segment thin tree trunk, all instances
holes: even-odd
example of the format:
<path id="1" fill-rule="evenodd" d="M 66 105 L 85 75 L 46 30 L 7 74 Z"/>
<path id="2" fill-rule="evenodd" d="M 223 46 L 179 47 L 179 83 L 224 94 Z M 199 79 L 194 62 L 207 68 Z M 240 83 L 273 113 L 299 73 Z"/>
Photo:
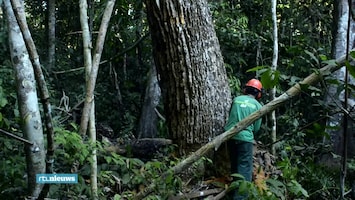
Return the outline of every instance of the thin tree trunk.
<path id="1" fill-rule="evenodd" d="M 85 135 L 89 126 L 89 136 L 92 143 L 94 146 L 96 143 L 95 110 L 94 95 L 93 95 L 101 56 L 108 25 L 109 21 L 111 17 L 115 1 L 108 1 L 102 20 L 94 53 L 94 57 L 92 57 L 91 52 L 91 45 L 92 47 L 88 19 L 88 13 L 87 15 L 88 6 L 86 0 L 80 0 L 80 19 L 83 32 L 84 59 L 84 63 L 86 71 L 86 84 L 87 88 L 85 102 L 81 120 L 80 131 L 81 135 Z M 97 172 L 97 161 L 96 148 L 92 151 L 91 172 L 91 189 L 93 199 L 98 199 Z"/>
<path id="2" fill-rule="evenodd" d="M 47 27 L 48 31 L 48 58 L 47 64 L 48 62 L 48 67 L 47 67 L 50 71 L 54 69 L 55 67 L 55 25 L 56 21 L 55 10 L 55 0 L 49 0 L 47 9 L 48 9 L 47 13 L 48 19 L 48 23 Z M 54 153 L 54 131 L 52 132 L 47 132 L 47 145 L 46 164 L 46 173 L 53 173 Z M 45 184 L 42 191 L 40 195 L 40 199 L 42 199 L 46 197 L 48 193 L 50 188 L 50 184 Z"/>
<path id="3" fill-rule="evenodd" d="M 94 99 L 94 92 L 100 61 L 104 43 L 105 37 L 107 30 L 108 25 L 112 12 L 116 0 L 108 0 L 106 8 L 102 20 L 98 35 L 94 52 L 94 56 L 92 58 L 92 69 L 91 69 L 87 87 L 85 101 L 83 110 L 82 115 L 80 127 L 80 134 L 85 135 L 87 131 L 90 111 L 92 102 Z M 80 0 L 81 16 L 81 20 L 87 20 L 87 11 L 86 10 L 84 14 L 84 0 Z M 91 48 L 91 43 L 85 44 L 84 48 Z M 87 4 L 85 1 L 85 8 L 87 9 Z M 86 27 L 82 27 L 88 30 L 88 25 Z M 85 23 L 84 21 L 80 23 Z M 89 36 L 84 36 L 87 37 Z"/>
<path id="4" fill-rule="evenodd" d="M 23 5 L 17 0 L 11 0 L 11 2 L 17 21 L 22 33 L 23 38 L 32 62 L 33 68 L 35 73 L 35 77 L 39 89 L 41 100 L 42 105 L 43 105 L 45 124 L 47 135 L 47 142 L 48 140 L 47 149 L 47 160 L 46 158 L 47 166 L 47 171 L 52 171 L 52 165 L 54 161 L 53 159 L 54 149 L 54 133 L 51 106 L 49 99 L 50 98 L 46 82 L 42 71 L 38 53 L 36 47 L 32 38 L 27 24 Z"/>
<path id="5" fill-rule="evenodd" d="M 45 79 L 42 71 L 38 53 L 33 40 L 29 31 L 28 25 L 27 24 L 23 5 L 17 0 L 11 0 L 11 2 L 17 21 L 22 33 L 23 38 L 31 59 L 35 74 L 35 78 L 37 82 L 40 92 L 41 101 L 43 106 L 46 131 L 47 133 L 47 139 L 48 143 L 47 156 L 46 163 L 47 161 L 47 172 L 52 170 L 54 147 L 53 143 L 54 133 L 52 118 L 51 107 L 49 100 L 50 96 L 47 88 Z"/>
<path id="6" fill-rule="evenodd" d="M 44 141 L 42 125 L 38 102 L 34 72 L 27 49 L 26 48 L 23 36 L 20 29 L 9 0 L 5 0 L 4 3 L 5 11 L 7 16 L 9 29 L 9 41 L 10 45 L 11 59 L 15 69 L 17 86 L 18 101 L 20 113 L 22 120 L 22 129 L 25 139 L 35 144 L 33 145 L 26 145 L 25 148 L 27 168 L 29 193 L 32 199 L 37 199 L 42 189 L 43 185 L 36 183 L 36 174 L 40 174 L 45 172 L 45 156 Z"/>
<path id="7" fill-rule="evenodd" d="M 96 140 L 96 129 L 95 122 L 96 124 L 95 115 L 95 102 L 93 99 L 92 106 L 92 107 L 90 111 L 89 130 L 89 134 L 90 140 L 94 146 L 95 148 L 94 147 L 92 151 L 91 164 L 91 172 L 90 176 L 91 184 L 91 190 L 93 199 L 98 199 L 97 171 L 97 159 Z"/>
<path id="8" fill-rule="evenodd" d="M 349 7 L 347 0 L 338 0 L 335 6 L 337 12 L 335 12 L 337 15 L 333 17 L 336 21 L 337 30 L 334 38 L 333 57 L 336 59 L 342 55 L 346 53 L 347 46 L 352 49 L 355 45 L 355 23 L 352 19 L 350 25 L 350 30 L 349 43 L 347 43 L 347 38 Z M 335 106 L 335 109 L 341 109 L 343 102 L 345 102 L 345 95 L 344 91 L 339 93 L 338 90 L 339 85 L 329 85 L 325 101 L 331 106 Z M 339 155 L 341 154 L 342 150 L 343 131 L 341 128 L 337 129 L 332 128 L 327 130 L 330 134 L 331 138 L 331 142 L 333 146 L 334 152 Z M 331 116 L 327 122 L 328 127 L 343 127 L 341 123 L 343 115 L 341 112 L 337 112 Z M 331 75 L 335 79 L 339 80 L 340 85 L 344 81 L 346 72 L 346 68 L 344 65 L 342 68 Z M 348 151 L 350 156 L 354 156 L 355 148 L 355 141 L 350 137 L 350 143 Z M 354 95 L 349 95 L 348 101 L 349 107 L 354 106 Z M 349 83 L 355 85 L 355 80 L 353 77 L 349 77 Z"/>
<path id="9" fill-rule="evenodd" d="M 55 41 L 56 35 L 55 35 L 56 11 L 55 13 L 56 5 L 56 1 L 54 0 L 48 0 L 48 4 L 47 9 L 48 9 L 47 13 L 48 19 L 48 27 L 47 25 L 48 33 L 48 68 L 50 71 L 54 69 L 55 67 L 55 48 L 56 46 Z"/>
<path id="10" fill-rule="evenodd" d="M 277 69 L 278 55 L 278 37 L 277 18 L 277 11 L 276 13 L 277 2 L 276 0 L 272 0 L 271 5 L 272 16 L 273 26 L 273 57 L 271 69 L 274 71 L 278 70 Z M 275 147 L 277 138 L 277 129 L 276 131 L 277 125 L 276 114 L 275 110 L 271 112 L 270 118 L 271 124 L 271 128 L 272 146 L 272 154 L 276 156 L 276 151 Z M 274 100 L 276 97 L 276 86 L 274 86 L 270 91 L 270 101 Z"/>
<path id="11" fill-rule="evenodd" d="M 85 74 L 86 86 L 88 87 L 89 83 L 89 79 L 92 68 L 92 56 L 91 52 L 92 46 L 92 42 L 89 28 L 88 19 L 88 8 L 87 1 L 85 0 L 80 0 L 79 6 L 80 8 L 80 20 L 82 32 L 83 42 L 84 65 L 85 69 Z M 84 112 L 83 110 L 81 121 L 80 132 L 83 136 L 86 132 L 90 115 L 89 111 Z M 92 100 L 90 94 L 86 94 L 85 104 L 89 104 L 91 110 L 91 104 Z M 85 122 L 85 124 L 83 124 L 83 119 Z M 84 127 L 81 126 L 86 126 Z"/>
<path id="12" fill-rule="evenodd" d="M 327 131 L 330 133 L 330 141 L 333 146 L 334 152 L 335 154 L 342 155 L 341 176 L 340 181 L 340 192 L 341 198 L 344 198 L 345 192 L 345 186 L 347 167 L 347 156 L 351 157 L 355 155 L 355 142 L 353 138 L 348 136 L 347 132 L 351 132 L 351 128 L 349 128 L 348 123 L 347 114 L 343 112 L 337 112 L 330 116 L 327 122 L 327 127 L 333 127 Z M 336 26 L 336 31 L 334 36 L 333 49 L 333 55 L 335 59 L 346 53 L 347 51 L 355 46 L 355 22 L 351 13 L 351 9 L 352 5 L 349 5 L 349 2 L 354 4 L 354 1 L 342 0 L 337 0 L 334 4 L 335 11 L 334 18 Z M 348 83 L 354 85 L 355 81 L 353 77 L 347 77 L 347 70 L 344 65 L 341 69 L 331 75 L 335 79 L 339 81 L 339 85 L 329 85 L 327 95 L 325 100 L 329 105 L 333 105 L 336 109 L 346 111 L 348 106 L 351 107 L 351 101 L 354 106 L 354 95 L 348 95 L 344 88 L 340 93 L 338 90 L 341 85 Z M 329 162 L 335 162 L 333 159 Z"/>
<path id="13" fill-rule="evenodd" d="M 329 64 L 313 73 L 304 79 L 270 102 L 265 105 L 259 110 L 253 113 L 239 122 L 231 129 L 217 136 L 210 142 L 209 142 L 196 151 L 173 167 L 165 173 L 159 177 L 163 179 L 170 173 L 176 174 L 180 173 L 188 168 L 192 164 L 208 153 L 210 151 L 214 149 L 216 151 L 220 146 L 224 142 L 225 142 L 239 132 L 247 127 L 258 119 L 269 113 L 282 105 L 287 101 L 301 93 L 303 87 L 309 85 L 313 85 L 320 81 L 323 77 L 328 75 L 337 70 L 345 63 L 345 56 L 344 56 L 334 61 L 336 62 Z M 142 191 L 136 195 L 135 199 L 142 199 L 153 191 L 156 186 L 154 182 Z"/>
<path id="14" fill-rule="evenodd" d="M 42 71 L 38 53 L 36 47 L 32 38 L 27 24 L 23 5 L 17 0 L 11 0 L 12 6 L 19 26 L 22 33 L 23 38 L 25 42 L 26 47 L 31 59 L 35 75 L 35 77 L 39 90 L 44 112 L 45 125 L 47 133 L 47 137 L 49 137 L 49 141 L 53 141 L 54 135 L 53 122 L 52 118 L 51 105 L 48 98 L 50 98 L 46 82 Z M 54 149 L 50 148 L 48 150 L 50 154 L 53 154 Z M 53 144 L 49 143 L 48 146 L 53 148 Z M 51 162 L 53 161 L 48 161 Z"/>
<path id="15" fill-rule="evenodd" d="M 88 7 L 87 2 L 87 0 L 80 1 L 80 20 L 82 29 L 83 41 L 84 64 L 85 68 L 85 74 L 86 86 L 90 85 L 89 79 L 92 68 L 92 59 L 91 50 L 92 46 L 91 39 L 91 35 L 88 22 Z M 90 164 L 91 172 L 90 177 L 91 191 L 93 200 L 98 198 L 97 187 L 97 165 L 96 148 L 92 152 L 91 158 L 92 160 Z M 89 136 L 92 144 L 95 144 L 96 140 L 95 117 L 94 105 L 94 101 L 93 99 L 90 105 L 91 109 L 87 114 L 89 126 Z M 93 131 L 95 134 L 91 134 Z"/>

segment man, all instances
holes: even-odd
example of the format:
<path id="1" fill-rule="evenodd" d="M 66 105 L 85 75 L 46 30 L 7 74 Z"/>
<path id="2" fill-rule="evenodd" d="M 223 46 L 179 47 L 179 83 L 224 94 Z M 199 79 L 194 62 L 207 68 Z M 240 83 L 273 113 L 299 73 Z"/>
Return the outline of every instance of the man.
<path id="1" fill-rule="evenodd" d="M 245 180 L 250 182 L 252 181 L 253 163 L 253 150 L 254 134 L 260 129 L 261 123 L 261 118 L 240 132 L 235 134 L 228 142 L 229 153 L 231 162 L 231 173 L 233 174 L 237 173 L 244 176 Z M 244 95 L 239 96 L 234 98 L 228 121 L 225 126 L 225 130 L 228 130 L 232 128 L 240 121 L 254 112 L 258 110 L 263 106 L 257 101 L 261 98 L 262 92 L 262 85 L 260 81 L 256 79 L 250 79 L 246 84 L 243 90 Z M 236 190 L 233 199 L 243 199 L 247 197 L 236 194 L 238 193 Z"/>

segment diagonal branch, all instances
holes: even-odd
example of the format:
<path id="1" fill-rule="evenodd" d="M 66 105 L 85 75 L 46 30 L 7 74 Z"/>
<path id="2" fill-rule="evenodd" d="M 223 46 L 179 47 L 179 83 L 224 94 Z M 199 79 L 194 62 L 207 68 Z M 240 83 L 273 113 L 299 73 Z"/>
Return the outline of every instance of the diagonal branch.
<path id="1" fill-rule="evenodd" d="M 300 82 L 296 84 L 281 95 L 262 107 L 261 109 L 253 113 L 239 122 L 231 129 L 217 136 L 211 141 L 203 146 L 199 149 L 173 167 L 167 172 L 163 174 L 160 178 L 164 178 L 168 175 L 169 171 L 174 174 L 178 174 L 185 170 L 192 164 L 208 153 L 211 149 L 217 150 L 222 143 L 225 142 L 236 134 L 250 125 L 263 116 L 279 107 L 292 98 L 301 93 L 302 89 L 302 86 L 313 85 L 317 83 L 325 76 L 329 75 L 343 66 L 346 60 L 346 56 L 342 56 L 333 63 L 331 63 L 313 73 L 304 79 Z M 154 182 L 142 191 L 136 195 L 135 199 L 142 199 L 148 195 L 154 190 L 156 182 Z"/>
<path id="2" fill-rule="evenodd" d="M 34 144 L 33 142 L 28 140 L 16 135 L 1 129 L 0 128 L 0 132 L 6 135 L 7 136 L 8 136 L 19 141 L 23 142 L 28 145 L 34 145 Z"/>

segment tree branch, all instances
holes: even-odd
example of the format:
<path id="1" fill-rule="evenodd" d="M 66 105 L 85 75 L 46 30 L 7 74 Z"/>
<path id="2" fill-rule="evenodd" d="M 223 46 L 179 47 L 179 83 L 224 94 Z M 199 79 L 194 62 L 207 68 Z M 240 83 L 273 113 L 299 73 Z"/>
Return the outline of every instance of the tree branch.
<path id="1" fill-rule="evenodd" d="M 173 173 L 173 174 L 177 174 L 188 168 L 192 164 L 208 153 L 211 149 L 217 150 L 221 144 L 229 139 L 239 132 L 247 127 L 258 119 L 262 117 L 266 114 L 274 110 L 290 99 L 302 92 L 302 86 L 313 85 L 320 81 L 323 77 L 329 75 L 343 66 L 346 60 L 346 56 L 342 56 L 333 63 L 329 63 L 324 67 L 316 71 L 304 79 L 300 82 L 296 84 L 281 95 L 262 107 L 261 109 L 253 113 L 236 124 L 232 129 L 228 130 L 217 136 L 211 141 L 203 146 L 199 149 L 170 169 Z M 142 199 L 151 193 L 155 187 L 155 182 L 154 182 L 142 191 L 136 195 L 135 199 Z M 168 175 L 168 171 L 160 176 L 160 178 L 164 178 Z"/>
<path id="2" fill-rule="evenodd" d="M 0 130 L 1 133 L 5 134 L 5 135 L 17 140 L 25 143 L 29 145 L 33 145 L 34 143 L 30 141 L 16 135 L 1 129 Z"/>

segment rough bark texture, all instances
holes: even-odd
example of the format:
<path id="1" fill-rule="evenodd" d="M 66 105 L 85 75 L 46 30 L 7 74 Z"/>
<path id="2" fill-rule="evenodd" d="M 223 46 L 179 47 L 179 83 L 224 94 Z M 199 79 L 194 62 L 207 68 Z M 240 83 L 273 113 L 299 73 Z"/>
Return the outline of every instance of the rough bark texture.
<path id="1" fill-rule="evenodd" d="M 336 16 L 333 18 L 337 20 L 337 29 L 334 37 L 335 39 L 333 51 L 334 58 L 338 58 L 346 53 L 347 45 L 347 37 L 348 23 L 349 9 L 348 0 L 338 0 L 336 5 L 337 9 Z M 338 129 L 329 129 L 328 131 L 331 136 L 331 141 L 333 145 L 335 154 L 341 155 L 343 147 L 343 127 L 342 129 L 343 113 L 341 112 L 337 112 L 330 117 L 328 121 L 328 125 L 332 127 L 338 127 Z M 344 90 L 339 93 L 338 89 L 339 85 L 330 85 L 328 88 L 328 94 L 326 98 L 326 102 L 330 105 L 336 106 L 333 109 L 339 110 L 340 107 L 342 107 L 345 100 L 344 97 Z M 354 123 L 348 122 L 349 126 L 348 132 L 349 134 L 348 149 L 349 156 L 355 156 L 355 143 L 354 139 L 355 129 Z M 355 23 L 353 19 L 351 19 L 350 24 L 349 47 L 350 49 L 355 47 Z M 341 69 L 333 73 L 332 77 L 338 81 L 343 84 L 345 79 L 345 72 L 346 68 L 342 67 Z M 355 107 L 355 98 L 354 94 L 350 94 L 348 101 L 348 108 Z M 350 76 L 349 80 L 349 84 L 355 85 L 355 82 L 354 78 Z M 354 108 L 353 111 L 354 114 Z"/>
<path id="2" fill-rule="evenodd" d="M 47 6 L 48 11 L 47 12 L 48 24 L 47 28 L 48 32 L 48 58 L 48 69 L 53 70 L 55 66 L 55 46 L 56 48 L 55 41 L 55 28 L 56 18 L 55 11 L 56 5 L 55 0 L 48 0 L 48 8 Z"/>
<path id="3" fill-rule="evenodd" d="M 153 48 L 155 63 L 160 77 L 159 81 L 162 92 L 166 117 L 169 131 L 172 139 L 179 145 L 181 153 L 191 152 L 202 144 L 210 141 L 216 134 L 221 132 L 228 114 L 231 98 L 229 87 L 218 40 L 215 33 L 207 1 L 203 0 L 189 0 L 185 1 L 171 0 L 146 0 L 146 6 L 153 44 Z"/>
<path id="4" fill-rule="evenodd" d="M 44 142 L 41 117 L 39 109 L 34 72 L 25 44 L 22 34 L 14 14 L 9 0 L 5 0 L 4 2 L 9 28 L 9 39 L 11 55 L 11 59 L 15 69 L 16 77 L 19 108 L 22 121 L 22 130 L 26 139 L 35 144 L 33 145 L 26 145 L 25 149 L 26 157 L 28 180 L 29 194 L 33 199 L 37 198 L 41 191 L 43 185 L 36 183 L 36 174 L 45 173 L 45 155 Z"/>

